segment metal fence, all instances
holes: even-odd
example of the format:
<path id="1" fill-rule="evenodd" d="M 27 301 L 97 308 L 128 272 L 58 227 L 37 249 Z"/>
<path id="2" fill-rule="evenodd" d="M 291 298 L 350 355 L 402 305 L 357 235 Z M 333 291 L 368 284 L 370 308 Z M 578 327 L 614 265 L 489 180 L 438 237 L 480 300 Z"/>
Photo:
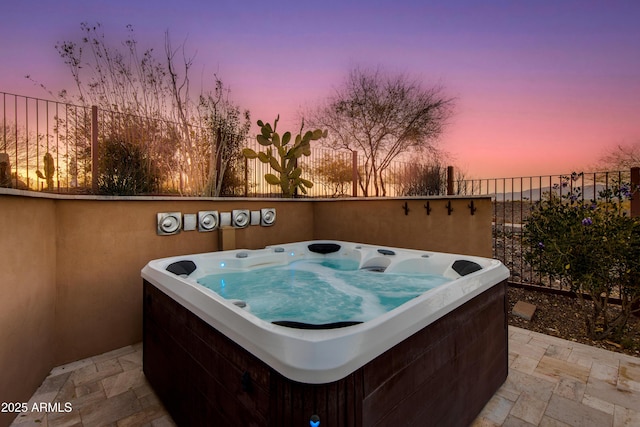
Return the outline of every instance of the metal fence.
<path id="1" fill-rule="evenodd" d="M 85 108 L 32 98 L 2 93 L 0 117 L 0 161 L 3 167 L 0 175 L 2 186 L 22 189 L 59 191 L 65 188 L 90 186 L 90 159 L 85 156 L 90 143 L 85 131 L 90 125 L 90 112 Z"/>
<path id="2" fill-rule="evenodd" d="M 203 165 L 210 159 L 202 149 L 212 138 L 211 132 L 202 127 L 182 125 L 162 118 L 144 117 L 116 112 L 0 92 L 0 186 L 28 190 L 62 193 L 100 193 L 98 183 L 108 185 L 117 174 L 124 178 L 117 183 L 125 185 L 128 177 L 147 179 L 151 185 L 133 189 L 133 193 L 144 193 L 193 195 L 197 194 L 196 184 L 189 177 L 205 175 Z"/>
<path id="3" fill-rule="evenodd" d="M 524 258 L 525 248 L 523 244 L 523 225 L 536 203 L 550 196 L 551 194 L 583 202 L 607 203 L 616 198 L 616 191 L 621 188 L 638 189 L 640 184 L 640 169 L 634 168 L 628 171 L 611 171 L 587 173 L 575 172 L 559 175 L 520 177 L 473 180 L 468 180 L 455 183 L 455 192 L 459 194 L 491 196 L 493 203 L 493 256 L 501 261 L 511 270 L 511 282 L 541 285 L 548 287 L 560 287 L 560 284 L 538 273 L 527 264 Z M 640 199 L 637 195 L 616 205 L 620 215 L 640 216 Z"/>
<path id="4" fill-rule="evenodd" d="M 118 194 L 121 186 L 141 181 L 149 184 L 126 189 L 131 194 L 165 194 L 191 196 L 210 195 L 203 190 L 214 163 L 212 156 L 216 132 L 204 126 L 187 126 L 162 118 L 145 117 L 0 92 L 0 186 L 36 191 L 63 193 L 95 193 Z M 439 194 L 446 190 L 444 168 L 406 162 L 393 162 L 380 176 L 377 193 L 372 184 L 364 185 L 366 160 L 363 155 L 349 151 L 339 151 L 314 147 L 311 156 L 299 159 L 306 179 L 314 183 L 306 196 L 317 197 L 365 196 L 389 196 Z M 279 188 L 266 183 L 263 176 L 271 171 L 270 166 L 255 159 L 249 161 L 237 156 L 230 161 L 226 174 L 228 183 L 222 196 L 279 196 Z M 255 138 L 251 138 L 242 145 L 256 148 Z"/>
<path id="5" fill-rule="evenodd" d="M 213 160 L 211 152 L 216 133 L 206 127 L 186 126 L 160 118 L 142 117 L 0 92 L 0 186 L 29 190 L 80 194 L 98 192 L 111 182 L 116 194 L 123 182 L 108 178 L 120 174 L 131 174 L 132 179 L 148 180 L 153 185 L 132 187 L 135 194 L 201 195 Z M 452 168 L 399 161 L 393 162 L 380 177 L 377 195 L 372 184 L 364 185 L 366 157 L 356 152 L 313 148 L 311 155 L 300 159 L 305 178 L 314 183 L 307 195 L 311 197 L 378 196 L 416 196 L 448 194 L 490 196 L 493 201 L 493 255 L 512 271 L 511 281 L 554 286 L 550 280 L 537 274 L 525 263 L 522 242 L 522 226 L 533 205 L 550 193 L 575 195 L 583 200 L 601 200 L 611 196 L 611 189 L 628 181 L 637 188 L 640 183 L 638 172 L 623 171 L 471 180 L 455 179 Z M 268 163 L 236 157 L 229 167 L 224 196 L 280 196 L 280 189 L 265 182 L 264 175 L 272 171 Z M 623 205 L 622 209 L 640 216 L 640 196 Z M 259 150 L 254 138 L 244 144 Z"/>
<path id="6" fill-rule="evenodd" d="M 373 196 L 390 197 L 447 194 L 447 168 L 437 165 L 394 161 L 383 171 L 378 181 L 378 192 L 376 193 L 372 177 L 368 186 L 364 183 L 366 158 L 358 152 L 334 150 L 323 148 L 312 148 L 310 156 L 299 158 L 299 164 L 303 171 L 303 177 L 313 183 L 313 187 L 307 190 L 307 194 L 298 193 L 299 196 L 318 197 L 362 197 Z M 269 165 L 254 159 L 245 162 L 246 175 L 244 180 L 246 188 L 244 194 L 251 196 L 265 196 L 279 197 L 279 188 L 268 184 L 263 177 L 267 173 L 274 173 Z M 246 144 L 258 152 L 262 147 L 252 141 Z"/>

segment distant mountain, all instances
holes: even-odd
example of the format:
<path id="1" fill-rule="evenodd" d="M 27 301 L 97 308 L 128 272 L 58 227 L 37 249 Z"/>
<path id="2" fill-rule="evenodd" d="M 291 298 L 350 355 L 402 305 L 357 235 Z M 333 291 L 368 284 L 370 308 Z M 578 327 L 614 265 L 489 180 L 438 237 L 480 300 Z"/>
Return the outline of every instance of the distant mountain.
<path id="1" fill-rule="evenodd" d="M 501 193 L 493 193 L 489 195 L 499 201 L 517 201 L 522 200 L 527 201 L 537 201 L 546 194 L 552 192 L 559 195 L 560 193 L 560 189 L 553 189 L 550 187 L 544 187 L 540 189 L 535 188 L 528 190 Z M 585 185 L 582 189 L 582 197 L 585 200 L 591 200 L 599 196 L 600 191 L 605 191 L 606 187 L 603 183 L 594 185 Z M 566 195 L 571 192 L 569 186 L 562 189 L 561 195 Z"/>

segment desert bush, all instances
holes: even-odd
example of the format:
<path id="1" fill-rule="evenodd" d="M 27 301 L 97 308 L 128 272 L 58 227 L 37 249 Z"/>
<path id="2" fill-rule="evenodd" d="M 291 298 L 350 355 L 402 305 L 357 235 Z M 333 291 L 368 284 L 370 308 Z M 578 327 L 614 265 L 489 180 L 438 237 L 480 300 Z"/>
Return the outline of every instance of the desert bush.
<path id="1" fill-rule="evenodd" d="M 138 144 L 130 143 L 118 138 L 111 138 L 106 140 L 101 148 L 100 165 L 98 184 L 99 193 L 107 195 L 130 195 L 150 193 L 157 191 L 160 179 L 159 172 L 156 166 L 149 158 L 143 147 Z"/>
<path id="2" fill-rule="evenodd" d="M 640 294 L 640 222 L 635 218 L 631 218 L 619 209 L 619 204 L 631 195 L 630 187 L 626 185 L 616 185 L 599 199 L 587 201 L 582 200 L 579 187 L 562 196 L 551 192 L 534 205 L 530 216 L 524 221 L 523 238 L 525 249 L 525 260 L 536 270 L 558 280 L 575 292 L 584 310 L 584 317 L 587 335 L 594 339 L 622 339 L 630 315 L 638 310 Z M 611 300 L 615 297 L 621 300 L 620 310 L 611 310 Z"/>

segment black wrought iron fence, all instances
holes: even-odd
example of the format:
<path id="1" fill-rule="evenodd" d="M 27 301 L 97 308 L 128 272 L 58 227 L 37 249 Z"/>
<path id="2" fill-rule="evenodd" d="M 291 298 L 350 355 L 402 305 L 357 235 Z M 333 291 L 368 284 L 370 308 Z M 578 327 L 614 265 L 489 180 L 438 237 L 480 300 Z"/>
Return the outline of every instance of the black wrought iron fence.
<path id="1" fill-rule="evenodd" d="M 2 93 L 0 103 L 0 162 L 3 166 L 2 175 L 2 186 L 22 189 L 58 191 L 72 187 L 85 187 L 90 184 L 90 160 L 84 155 L 90 142 L 84 133 L 87 123 L 90 123 L 90 111 L 84 108 L 45 100 Z"/>
<path id="2" fill-rule="evenodd" d="M 28 190 L 64 193 L 135 194 L 164 194 L 190 196 L 210 195 L 211 175 L 221 172 L 220 158 L 215 156 L 217 132 L 204 126 L 185 125 L 162 117 L 145 117 L 0 92 L 0 186 Z M 392 162 L 377 178 L 375 191 L 373 181 L 367 183 L 365 167 L 368 161 L 362 154 L 349 151 L 339 151 L 316 147 L 310 156 L 299 159 L 306 178 L 315 183 L 306 196 L 317 197 L 429 195 L 442 194 L 446 191 L 446 172 L 444 167 L 399 161 Z M 256 159 L 247 160 L 235 155 L 225 165 L 225 196 L 279 196 L 278 186 L 269 185 L 263 177 L 272 169 Z M 242 145 L 256 148 L 255 138 L 251 138 Z"/>
<path id="3" fill-rule="evenodd" d="M 378 193 L 376 194 L 372 181 L 367 185 L 365 181 L 365 171 L 366 157 L 356 152 L 333 150 L 325 148 L 312 148 L 310 156 L 300 158 L 299 163 L 303 171 L 303 176 L 314 184 L 307 192 L 307 197 L 360 197 L 373 196 L 390 197 L 447 194 L 447 167 L 399 161 L 392 162 L 378 177 Z M 245 162 L 245 194 L 249 196 L 279 196 L 278 186 L 269 185 L 263 177 L 268 173 L 275 173 L 268 164 L 262 163 L 257 158 Z M 253 141 L 248 141 L 247 146 L 258 152 L 263 148 Z"/>
<path id="4" fill-rule="evenodd" d="M 0 92 L 0 187 L 63 193 L 160 194 L 191 196 L 210 194 L 204 190 L 210 183 L 212 165 L 220 161 L 212 155 L 216 142 L 215 132 L 203 126 L 187 126 L 159 117 L 143 117 Z M 315 184 L 306 195 L 311 197 L 416 196 L 449 194 L 490 196 L 493 201 L 493 256 L 506 264 L 512 272 L 511 281 L 556 286 L 549 278 L 543 277 L 525 263 L 522 239 L 523 224 L 534 204 L 551 194 L 574 195 L 584 201 L 607 201 L 615 187 L 628 182 L 636 190 L 640 183 L 639 168 L 629 171 L 616 171 L 521 177 L 481 179 L 455 179 L 453 168 L 440 165 L 395 161 L 377 178 L 378 195 L 365 182 L 366 158 L 361 154 L 349 151 L 338 151 L 315 147 L 310 156 L 299 159 L 304 176 Z M 269 165 L 237 156 L 227 167 L 227 184 L 224 195 L 279 197 L 279 188 L 269 184 L 264 180 L 265 173 L 273 173 Z M 620 212 L 640 216 L 640 197 L 636 196 L 620 205 Z M 243 145 L 260 150 L 253 137 Z"/>
<path id="5" fill-rule="evenodd" d="M 175 154 L 163 152 L 157 146 L 167 146 L 165 139 L 172 134 L 172 126 L 164 121 L 144 118 L 69 104 L 0 92 L 0 162 L 3 166 L 1 186 L 20 189 L 64 193 L 94 193 L 98 177 L 97 171 L 101 162 L 97 148 L 99 143 L 105 156 L 118 154 L 112 147 L 119 143 L 126 143 L 126 147 L 114 161 L 122 160 L 122 164 L 112 166 L 120 172 L 132 165 L 133 155 L 131 147 L 144 147 L 145 159 L 149 161 L 144 166 L 149 167 L 152 163 L 164 167 Z"/>
<path id="6" fill-rule="evenodd" d="M 162 117 L 146 117 L 69 104 L 0 92 L 0 186 L 27 190 L 66 193 L 203 195 L 208 182 L 212 159 L 211 153 L 217 142 L 215 132 L 207 127 L 181 124 Z"/>
<path id="7" fill-rule="evenodd" d="M 467 180 L 455 182 L 455 194 L 491 196 L 493 200 L 493 256 L 503 262 L 511 271 L 511 281 L 559 288 L 560 283 L 540 274 L 527 264 L 524 257 L 525 249 L 523 242 L 523 225 L 535 204 L 553 195 L 582 202 L 609 203 L 620 188 L 628 188 L 630 193 L 638 189 L 640 182 L 640 169 L 636 168 L 629 171 L 608 171 L 587 173 L 577 172 L 555 175 Z M 616 206 L 619 214 L 640 216 L 640 198 L 636 193 Z"/>

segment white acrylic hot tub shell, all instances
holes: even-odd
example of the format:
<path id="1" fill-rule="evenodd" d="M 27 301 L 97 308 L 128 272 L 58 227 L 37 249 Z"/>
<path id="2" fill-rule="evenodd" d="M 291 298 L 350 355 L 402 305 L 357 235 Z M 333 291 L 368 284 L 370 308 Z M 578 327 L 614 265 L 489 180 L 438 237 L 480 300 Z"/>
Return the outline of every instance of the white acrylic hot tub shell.
<path id="1" fill-rule="evenodd" d="M 148 263 L 141 272 L 142 277 L 281 374 L 294 381 L 318 384 L 339 380 L 441 317 L 493 286 L 508 278 L 510 272 L 498 260 L 483 258 L 377 246 L 336 241 L 311 241 L 267 247 L 261 250 L 239 250 L 182 256 L 155 260 Z M 361 265 L 374 265 L 376 261 L 388 263 L 386 272 L 428 272 L 434 274 L 442 274 L 455 280 L 431 290 L 372 320 L 351 327 L 323 330 L 303 330 L 276 325 L 260 319 L 210 290 L 196 283 L 197 278 L 220 271 L 220 262 L 226 270 L 240 271 L 245 269 L 277 264 L 284 265 L 294 260 L 325 257 L 308 251 L 307 246 L 312 243 L 336 243 L 342 247 L 338 253 L 325 255 L 329 257 L 359 257 Z M 173 262 L 189 259 L 199 267 L 186 279 L 164 270 Z M 462 277 L 449 268 L 452 263 L 461 259 L 477 262 L 483 269 Z M 397 255 L 386 256 L 377 252 L 380 248 L 393 250 Z M 238 252 L 246 252 L 247 258 L 235 258 Z M 285 249 L 281 252 L 274 252 L 275 247 Z"/>

